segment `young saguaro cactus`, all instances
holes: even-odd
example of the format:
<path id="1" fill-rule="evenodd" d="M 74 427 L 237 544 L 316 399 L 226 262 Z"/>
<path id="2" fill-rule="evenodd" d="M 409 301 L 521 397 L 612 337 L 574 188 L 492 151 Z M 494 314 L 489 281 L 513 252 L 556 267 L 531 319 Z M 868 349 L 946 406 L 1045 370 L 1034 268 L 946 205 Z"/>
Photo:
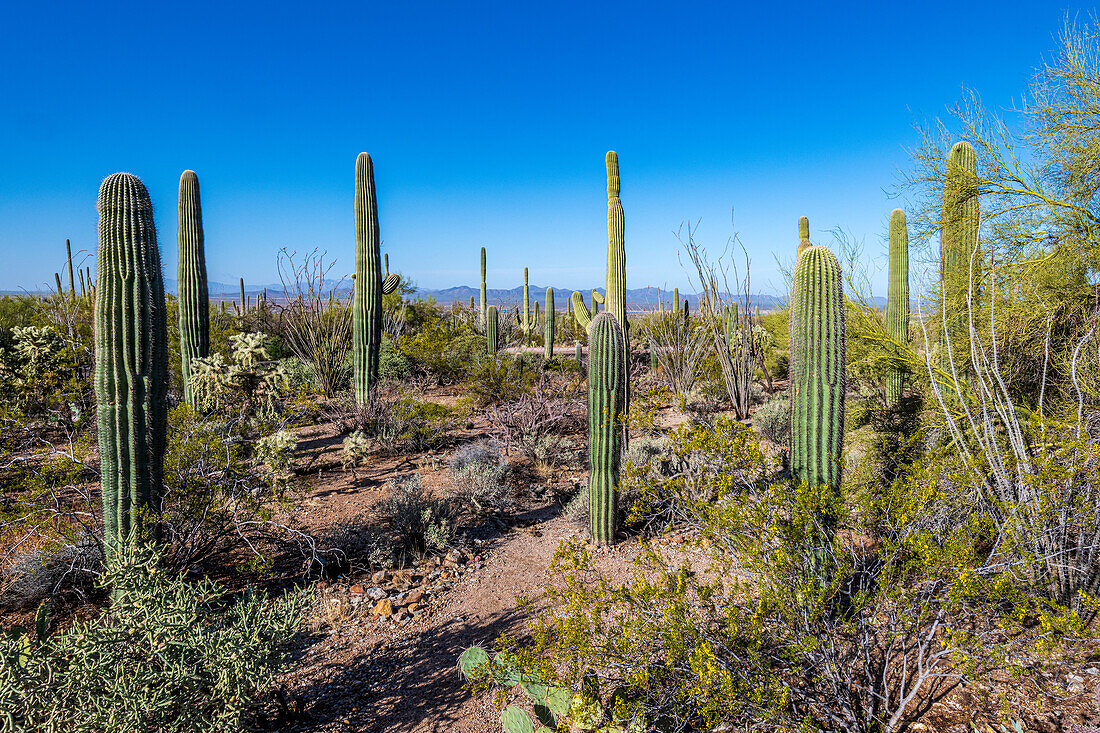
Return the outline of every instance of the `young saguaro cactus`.
<path id="1" fill-rule="evenodd" d="M 66 239 L 66 250 L 68 270 L 69 296 L 71 300 L 75 300 L 76 295 L 75 286 L 73 265 L 72 261 L 71 244 L 69 239 Z"/>
<path id="2" fill-rule="evenodd" d="M 623 433 L 621 420 L 626 404 L 625 334 L 614 315 L 608 310 L 592 318 L 589 330 L 588 396 L 590 490 L 590 528 L 593 540 L 601 546 L 614 543 L 616 525 L 617 500 Z"/>
<path id="3" fill-rule="evenodd" d="M 901 344 L 907 344 L 909 337 L 909 319 L 910 313 L 908 267 L 908 237 L 906 216 L 902 209 L 898 208 L 891 213 L 889 233 L 889 267 L 888 300 L 886 317 L 888 332 L 892 339 Z M 897 405 L 902 395 L 904 384 L 903 374 L 897 368 L 891 368 L 886 375 L 885 393 L 887 405 Z"/>
<path id="4" fill-rule="evenodd" d="M 179 250 L 177 278 L 178 282 L 180 346 L 181 350 L 181 369 L 185 401 L 194 407 L 190 381 L 190 365 L 193 359 L 209 357 L 209 294 L 204 249 L 204 235 L 201 210 L 199 182 L 194 171 L 186 169 L 181 176 L 179 186 L 178 211 L 178 240 Z"/>
<path id="5" fill-rule="evenodd" d="M 673 310 L 674 314 L 679 315 L 680 311 L 680 301 L 678 291 L 678 287 L 675 287 L 673 293 Z"/>
<path id="6" fill-rule="evenodd" d="M 941 251 L 941 276 L 946 327 L 941 338 L 941 363 L 944 371 L 950 371 L 952 358 L 958 374 L 963 377 L 968 373 L 970 361 L 969 335 L 970 309 L 978 306 L 978 285 L 981 275 L 981 262 L 979 249 L 979 197 L 975 150 L 969 142 L 961 141 L 953 146 L 948 156 L 943 196 L 940 245 Z M 948 353 L 948 341 L 950 345 L 950 359 Z"/>
<path id="7" fill-rule="evenodd" d="M 810 246 L 800 255 L 794 272 L 790 332 L 795 338 L 790 367 L 792 383 L 791 470 L 795 478 L 813 488 L 827 486 L 834 495 L 839 491 L 844 420 L 844 399 L 846 386 L 844 305 L 841 268 L 834 254 L 823 246 Z"/>
<path id="8" fill-rule="evenodd" d="M 493 355 L 497 353 L 499 346 L 499 320 L 497 307 L 492 305 L 487 307 L 486 322 L 486 346 L 488 354 Z"/>
<path id="9" fill-rule="evenodd" d="M 382 329 L 382 306 L 383 282 L 377 202 L 372 160 L 369 154 L 362 152 L 357 157 L 355 171 L 354 215 L 356 235 L 356 270 L 352 308 L 353 342 L 353 380 L 357 404 L 365 404 L 369 400 L 378 377 Z"/>
<path id="10" fill-rule="evenodd" d="M 523 309 L 521 323 L 521 329 L 525 336 L 529 334 L 532 328 L 530 310 L 530 305 L 528 281 L 528 268 L 524 267 L 524 272 L 523 297 Z"/>
<path id="11" fill-rule="evenodd" d="M 552 287 L 548 287 L 546 291 L 545 300 L 544 331 L 544 355 L 546 359 L 551 359 L 553 356 L 556 320 L 554 291 Z"/>
<path id="12" fill-rule="evenodd" d="M 115 173 L 101 183 L 97 208 L 99 213 L 95 321 L 95 383 L 105 535 L 109 552 L 142 533 L 142 520 L 148 511 L 158 512 L 162 490 L 167 416 L 168 361 L 166 313 L 162 273 L 151 202 L 144 184 L 132 174 Z"/>

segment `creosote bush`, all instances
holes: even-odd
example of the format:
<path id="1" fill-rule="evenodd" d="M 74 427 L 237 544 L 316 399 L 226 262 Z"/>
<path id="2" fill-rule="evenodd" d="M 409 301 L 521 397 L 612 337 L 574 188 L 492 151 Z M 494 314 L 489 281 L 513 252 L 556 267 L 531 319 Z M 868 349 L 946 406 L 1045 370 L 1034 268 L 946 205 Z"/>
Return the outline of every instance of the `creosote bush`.
<path id="1" fill-rule="evenodd" d="M 421 556 L 440 552 L 453 544 L 457 529 L 457 509 L 449 498 L 434 499 L 429 496 L 418 473 L 403 480 L 392 479 L 387 483 L 388 496 L 381 504 L 379 510 L 384 522 L 402 556 Z"/>
<path id="2" fill-rule="evenodd" d="M 0 634 L 0 718 L 11 731 L 62 731 L 78 733 L 125 733 L 148 730 L 183 733 L 238 730 L 254 723 L 277 673 L 287 666 L 289 645 L 294 638 L 311 595 L 300 590 L 272 600 L 251 592 L 235 599 L 210 581 L 190 582 L 161 569 L 153 552 L 130 545 L 115 555 L 102 579 L 102 586 L 112 589 L 112 603 L 104 615 L 91 621 L 78 621 L 70 630 L 25 645 L 22 639 Z"/>

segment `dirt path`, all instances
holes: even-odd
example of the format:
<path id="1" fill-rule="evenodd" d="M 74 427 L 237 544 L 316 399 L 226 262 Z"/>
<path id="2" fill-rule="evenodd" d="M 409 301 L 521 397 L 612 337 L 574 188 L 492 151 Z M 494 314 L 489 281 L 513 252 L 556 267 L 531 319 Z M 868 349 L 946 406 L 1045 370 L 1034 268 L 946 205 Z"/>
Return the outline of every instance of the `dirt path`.
<path id="1" fill-rule="evenodd" d="M 522 620 L 516 610 L 516 594 L 538 594 L 547 580 L 550 561 L 559 543 L 579 530 L 568 518 L 546 509 L 541 522 L 509 532 L 485 556 L 481 569 L 469 572 L 450 589 L 430 617 L 410 627 L 394 629 L 386 622 L 353 618 L 309 647 L 289 687 L 305 703 L 310 731 L 367 731 L 374 733 L 449 731 L 456 733 L 483 733 L 499 728 L 499 713 L 493 705 L 491 692 L 475 696 L 462 689 L 462 679 L 456 667 L 458 655 L 469 645 L 490 644 L 501 632 L 522 630 Z"/>

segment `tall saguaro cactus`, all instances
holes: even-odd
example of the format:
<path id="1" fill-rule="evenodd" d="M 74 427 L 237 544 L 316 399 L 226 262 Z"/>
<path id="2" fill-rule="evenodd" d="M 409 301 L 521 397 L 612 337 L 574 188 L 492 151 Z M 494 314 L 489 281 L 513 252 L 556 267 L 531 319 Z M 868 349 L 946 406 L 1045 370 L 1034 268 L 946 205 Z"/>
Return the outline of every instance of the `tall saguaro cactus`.
<path id="1" fill-rule="evenodd" d="M 552 287 L 548 287 L 546 291 L 545 300 L 544 331 L 544 355 L 546 359 L 551 359 L 553 356 L 556 323 L 555 302 L 554 291 Z"/>
<path id="2" fill-rule="evenodd" d="M 486 325 L 487 300 L 486 279 L 486 247 L 481 247 L 480 269 L 481 273 L 480 294 L 480 322 L 483 329 Z"/>
<path id="3" fill-rule="evenodd" d="M 846 382 L 845 363 L 844 306 L 841 268 L 834 254 L 823 246 L 809 246 L 799 257 L 794 273 L 790 329 L 795 346 L 791 356 L 792 397 L 791 470 L 795 478 L 814 488 L 825 486 L 835 495 L 839 491 L 844 420 L 844 399 Z"/>
<path id="4" fill-rule="evenodd" d="M 193 359 L 207 357 L 209 353 L 209 300 L 199 182 L 194 171 L 186 169 L 181 176 L 179 186 L 178 211 L 178 238 L 179 252 L 177 277 L 178 285 L 181 368 L 185 402 L 194 405 L 190 382 L 190 364 Z"/>
<path id="5" fill-rule="evenodd" d="M 159 511 L 166 432 L 168 368 L 166 310 L 161 265 L 150 199 L 144 184 L 132 174 L 116 173 L 102 181 L 98 198 L 99 233 L 95 318 L 95 382 L 105 535 L 109 552 L 119 547 L 122 542 L 141 535 L 143 518 L 150 511 Z"/>
<path id="6" fill-rule="evenodd" d="M 908 236 L 905 212 L 899 208 L 893 211 L 890 218 L 889 239 L 889 267 L 888 300 L 886 317 L 888 332 L 891 338 L 898 343 L 907 344 L 910 312 L 908 270 Z M 886 375 L 885 393 L 887 405 L 896 405 L 902 396 L 904 381 L 902 373 L 896 368 L 891 368 Z"/>
<path id="7" fill-rule="evenodd" d="M 525 337 L 529 335 L 531 328 L 530 303 L 528 281 L 528 268 L 525 266 L 524 271 L 523 298 L 523 310 L 521 324 L 521 329 Z"/>
<path id="8" fill-rule="evenodd" d="M 958 373 L 964 378 L 969 371 L 970 358 L 969 337 L 970 308 L 978 306 L 978 285 L 981 275 L 981 263 L 978 238 L 979 228 L 979 198 L 975 150 L 969 142 L 961 141 L 953 146 L 948 156 L 943 196 L 940 244 L 944 318 L 946 327 L 941 338 L 941 363 L 944 371 L 950 371 L 948 347 Z"/>
<path id="9" fill-rule="evenodd" d="M 76 295 L 75 286 L 73 265 L 72 261 L 71 244 L 68 238 L 66 240 L 66 250 L 68 270 L 69 294 L 70 299 L 75 300 Z"/>
<path id="10" fill-rule="evenodd" d="M 590 527 L 593 540 L 602 545 L 611 544 L 615 539 L 617 502 L 623 434 L 621 419 L 626 407 L 626 370 L 625 335 L 617 320 L 609 310 L 593 317 L 589 330 L 588 386 Z"/>
<path id="11" fill-rule="evenodd" d="M 675 287 L 673 293 L 673 313 L 679 316 L 681 306 L 678 291 L 678 287 Z"/>
<path id="12" fill-rule="evenodd" d="M 383 284 L 378 214 L 372 158 L 363 151 L 356 159 L 354 210 L 356 237 L 356 273 L 352 306 L 353 324 L 353 378 L 356 400 L 360 404 L 365 404 L 372 394 L 378 375 L 382 328 L 382 306 Z"/>
<path id="13" fill-rule="evenodd" d="M 498 310 L 495 304 L 487 307 L 486 320 L 486 348 L 488 354 L 493 355 L 497 353 L 499 346 L 499 321 Z"/>

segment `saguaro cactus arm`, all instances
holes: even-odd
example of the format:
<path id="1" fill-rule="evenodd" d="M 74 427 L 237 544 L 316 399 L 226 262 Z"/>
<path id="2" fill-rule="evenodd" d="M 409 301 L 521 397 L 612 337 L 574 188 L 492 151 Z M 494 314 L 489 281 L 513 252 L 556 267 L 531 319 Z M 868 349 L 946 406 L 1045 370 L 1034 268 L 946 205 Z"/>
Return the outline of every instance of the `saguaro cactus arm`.
<path id="1" fill-rule="evenodd" d="M 574 291 L 571 296 L 574 317 L 579 326 L 583 329 L 587 329 L 593 317 L 583 300 L 583 295 L 578 291 Z"/>

